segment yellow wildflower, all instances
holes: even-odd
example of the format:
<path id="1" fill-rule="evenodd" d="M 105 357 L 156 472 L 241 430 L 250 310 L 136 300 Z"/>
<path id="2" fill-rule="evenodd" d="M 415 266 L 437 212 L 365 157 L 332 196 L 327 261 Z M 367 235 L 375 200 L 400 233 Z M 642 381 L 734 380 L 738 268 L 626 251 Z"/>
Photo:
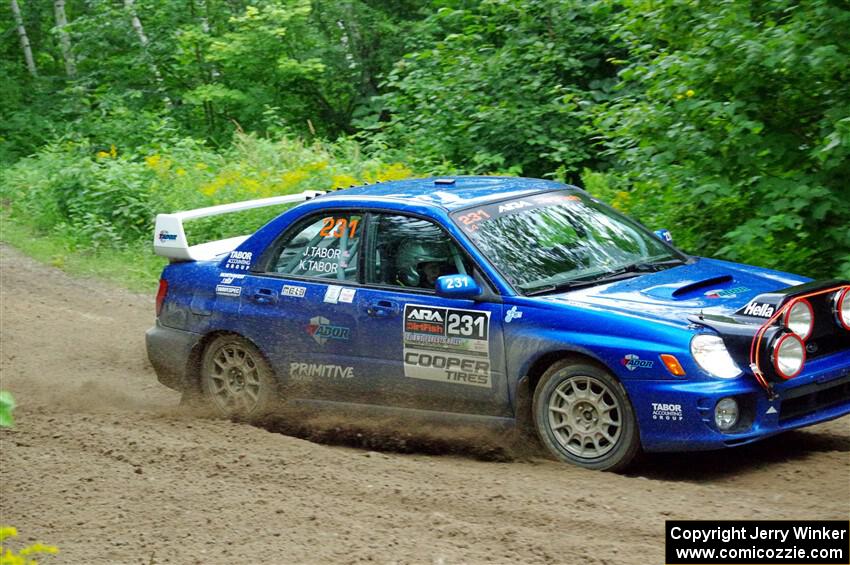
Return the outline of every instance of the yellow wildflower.
<path id="1" fill-rule="evenodd" d="M 117 149 L 115 145 L 113 143 L 110 147 L 110 151 L 109 153 L 112 158 L 118 157 L 117 156 Z"/>
<path id="2" fill-rule="evenodd" d="M 309 174 L 305 170 L 299 169 L 295 169 L 297 170 L 284 172 L 281 176 L 282 188 L 286 190 L 291 188 L 308 178 Z"/>
<path id="3" fill-rule="evenodd" d="M 401 163 L 392 163 L 392 164 L 384 166 L 377 171 L 377 180 L 384 182 L 398 180 L 400 180 L 411 177 L 414 172 Z"/>
<path id="4" fill-rule="evenodd" d="M 303 169 L 309 171 L 320 171 L 325 169 L 328 165 L 328 160 L 322 160 L 313 163 L 309 163 L 303 166 Z"/>
<path id="5" fill-rule="evenodd" d="M 253 179 L 244 179 L 242 182 L 242 186 L 249 191 L 255 193 L 257 192 L 262 188 L 259 182 Z"/>
<path id="6" fill-rule="evenodd" d="M 353 185 L 360 184 L 357 178 L 347 174 L 342 174 L 340 175 L 334 175 L 332 178 L 332 189 L 341 188 L 346 188 Z"/>
<path id="7" fill-rule="evenodd" d="M 186 170 L 183 168 L 177 168 L 175 172 L 177 176 L 183 176 L 186 174 Z"/>
<path id="8" fill-rule="evenodd" d="M 612 206 L 616 209 L 623 212 L 627 212 L 629 210 L 630 198 L 630 193 L 626 191 L 617 191 L 614 197 L 612 202 Z"/>
<path id="9" fill-rule="evenodd" d="M 96 157 L 99 159 L 106 158 L 110 158 L 110 153 L 103 151 L 99 151 L 96 153 Z"/>
<path id="10" fill-rule="evenodd" d="M 161 156 L 157 154 L 145 157 L 145 161 L 147 166 L 152 169 L 155 169 L 161 160 Z"/>
<path id="11" fill-rule="evenodd" d="M 691 89 L 688 89 L 685 94 L 686 94 L 687 97 L 692 97 L 695 95 L 695 91 Z"/>

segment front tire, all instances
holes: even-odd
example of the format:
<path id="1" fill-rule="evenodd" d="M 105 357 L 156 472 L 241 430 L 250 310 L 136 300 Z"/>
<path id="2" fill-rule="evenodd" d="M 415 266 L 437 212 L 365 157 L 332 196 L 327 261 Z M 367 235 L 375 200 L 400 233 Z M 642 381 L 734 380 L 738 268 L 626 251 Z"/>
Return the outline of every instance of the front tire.
<path id="1" fill-rule="evenodd" d="M 574 360 L 565 360 L 555 364 L 544 373 L 535 390 L 532 410 L 538 434 L 545 447 L 560 460 L 594 470 L 619 471 L 629 465 L 638 453 L 640 445 L 637 425 L 633 410 L 623 387 L 609 372 L 593 364 Z"/>
<path id="2" fill-rule="evenodd" d="M 205 348 L 201 364 L 200 377 L 201 393 L 206 402 L 221 416 L 255 421 L 272 412 L 278 399 L 278 391 L 272 370 L 260 352 L 253 344 L 241 337 L 234 335 L 225 335 L 214 338 Z"/>

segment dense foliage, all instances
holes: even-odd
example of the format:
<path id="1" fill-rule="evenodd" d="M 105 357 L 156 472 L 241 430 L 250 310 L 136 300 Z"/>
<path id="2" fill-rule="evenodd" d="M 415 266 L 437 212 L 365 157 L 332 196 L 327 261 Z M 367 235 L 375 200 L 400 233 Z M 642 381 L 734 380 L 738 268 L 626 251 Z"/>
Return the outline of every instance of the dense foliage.
<path id="1" fill-rule="evenodd" d="M 843 0 L 780 1 L 522 0 L 344 0 L 5 0 L 0 6 L 0 195 L 7 214 L 78 249 L 129 248 L 149 238 L 154 212 L 294 191 L 434 173 L 510 173 L 578 182 L 653 227 L 670 227 L 685 250 L 824 277 L 850 274 L 850 8 Z M 209 224 L 197 228 L 204 237 L 264 220 L 256 213 L 229 225 Z"/>
<path id="2" fill-rule="evenodd" d="M 824 274 L 850 271 L 850 8 L 842 2 L 813 2 L 797 5 L 782 1 L 758 2 L 718 2 L 708 9 L 702 4 L 676 3 L 659 8 L 657 3 L 644 0 L 626 3 L 627 8 L 645 13 L 646 18 L 634 18 L 624 11 L 616 21 L 615 35 L 627 45 L 629 57 L 620 73 L 622 95 L 599 112 L 598 125 L 615 168 L 610 183 L 629 191 L 627 209 L 648 222 L 675 222 L 686 248 L 717 252 L 729 258 L 792 271 Z"/>

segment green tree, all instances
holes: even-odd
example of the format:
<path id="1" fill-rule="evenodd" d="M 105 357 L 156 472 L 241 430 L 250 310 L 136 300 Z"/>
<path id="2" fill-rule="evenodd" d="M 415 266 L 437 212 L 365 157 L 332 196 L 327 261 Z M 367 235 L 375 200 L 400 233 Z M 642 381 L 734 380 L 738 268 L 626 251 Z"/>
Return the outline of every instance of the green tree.
<path id="1" fill-rule="evenodd" d="M 612 189 L 627 191 L 618 198 L 622 206 L 650 223 L 676 226 L 677 239 L 692 251 L 817 276 L 850 275 L 850 186 L 850 14 L 844 1 L 822 0 L 803 3 L 734 0 L 720 3 L 684 2 L 659 3 L 646 0 L 626 0 L 611 27 L 629 49 L 620 73 L 619 96 L 601 110 L 596 123 L 605 137 L 605 147 L 616 165 L 609 179 Z"/>
<path id="2" fill-rule="evenodd" d="M 597 163 L 597 156 L 592 144 L 591 109 L 608 96 L 616 71 L 607 61 L 615 52 L 601 25 L 611 15 L 606 3 L 553 0 L 527 0 L 516 2 L 450 0 L 437 3 L 439 8 L 421 23 L 415 50 L 399 61 L 387 78 L 384 101 L 391 118 L 381 129 L 389 145 L 407 148 L 426 163 L 452 162 L 467 172 L 511 171 L 532 176 L 549 174 L 558 169 L 574 178 L 581 167 Z"/>

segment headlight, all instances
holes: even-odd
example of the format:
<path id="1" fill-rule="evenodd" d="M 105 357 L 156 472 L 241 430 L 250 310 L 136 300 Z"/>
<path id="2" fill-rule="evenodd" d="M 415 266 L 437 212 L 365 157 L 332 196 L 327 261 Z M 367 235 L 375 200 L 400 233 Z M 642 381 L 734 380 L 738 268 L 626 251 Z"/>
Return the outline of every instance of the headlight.
<path id="1" fill-rule="evenodd" d="M 723 398 L 715 405 L 715 423 L 718 429 L 722 431 L 728 431 L 737 424 L 739 416 L 739 410 L 738 403 L 732 398 Z"/>
<path id="2" fill-rule="evenodd" d="M 806 357 L 804 344 L 800 337 L 793 333 L 783 333 L 774 343 L 772 357 L 774 367 L 778 375 L 786 380 L 795 377 L 801 372 L 805 362 Z"/>
<path id="3" fill-rule="evenodd" d="M 836 292 L 833 298 L 833 310 L 838 324 L 846 330 L 850 330 L 850 288 L 847 288 L 840 291 Z"/>
<path id="4" fill-rule="evenodd" d="M 690 347 L 692 356 L 699 366 L 704 370 L 715 377 L 728 379 L 737 377 L 741 374 L 741 370 L 729 354 L 722 339 L 719 336 L 707 334 L 698 334 L 692 339 Z"/>
<path id="5" fill-rule="evenodd" d="M 804 341 L 811 335 L 813 327 L 813 322 L 814 316 L 811 304 L 806 300 L 799 300 L 791 307 L 785 315 L 784 322 L 787 327 Z"/>

